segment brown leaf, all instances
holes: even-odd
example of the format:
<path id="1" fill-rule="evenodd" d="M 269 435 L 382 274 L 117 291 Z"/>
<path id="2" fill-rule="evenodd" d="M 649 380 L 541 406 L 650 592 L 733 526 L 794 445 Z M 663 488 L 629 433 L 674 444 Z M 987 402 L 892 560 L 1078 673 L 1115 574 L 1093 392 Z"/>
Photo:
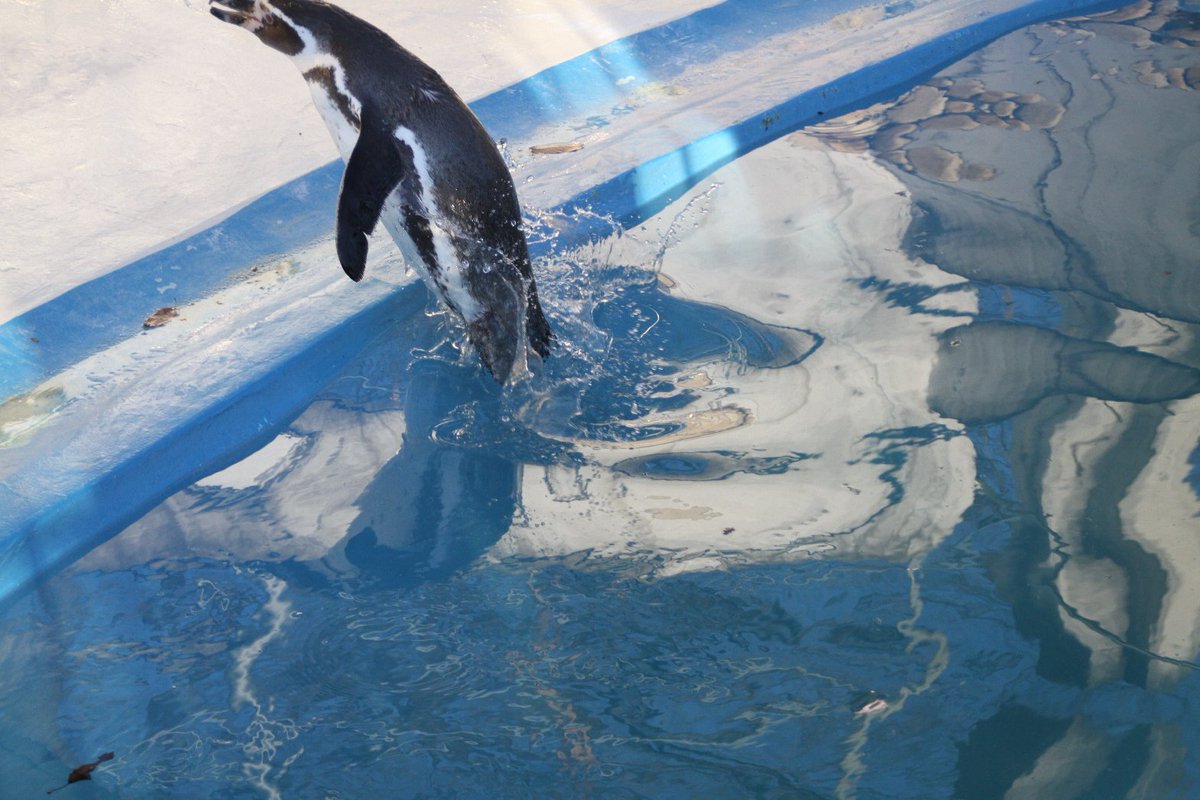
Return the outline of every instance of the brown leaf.
<path id="1" fill-rule="evenodd" d="M 583 144 L 577 141 L 569 142 L 551 143 L 535 145 L 530 148 L 531 152 L 535 154 L 559 154 L 573 152 L 577 151 L 583 148 Z"/>
<path id="2" fill-rule="evenodd" d="M 99 755 L 95 761 L 80 765 L 73 769 L 68 776 L 67 783 L 61 786 L 48 790 L 46 794 L 51 794 L 73 783 L 86 780 L 91 780 L 91 774 L 100 764 L 113 758 L 115 754 L 112 751 Z"/>
<path id="3" fill-rule="evenodd" d="M 178 312 L 176 308 L 172 307 L 164 307 L 157 310 L 146 319 L 142 325 L 146 328 L 154 328 L 162 326 L 171 318 L 178 316 Z"/>

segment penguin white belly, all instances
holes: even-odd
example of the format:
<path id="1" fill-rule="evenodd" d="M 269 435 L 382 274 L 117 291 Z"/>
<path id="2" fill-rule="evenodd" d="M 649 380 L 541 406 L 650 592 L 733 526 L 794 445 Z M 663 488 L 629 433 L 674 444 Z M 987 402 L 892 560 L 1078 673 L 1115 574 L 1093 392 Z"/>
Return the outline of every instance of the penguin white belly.
<path id="1" fill-rule="evenodd" d="M 405 217 L 402 204 L 399 198 L 399 191 L 394 191 L 385 202 L 380 217 L 380 221 L 385 229 L 396 243 L 406 263 L 424 282 L 429 290 L 444 301 L 448 293 L 447 288 L 438 282 L 426 267 L 415 244 L 405 229 Z M 466 314 L 462 306 L 452 305 L 451 308 L 462 314 Z"/>
<path id="2" fill-rule="evenodd" d="M 438 208 L 433 190 L 433 181 L 426 152 L 414 131 L 399 125 L 394 132 L 395 138 L 412 152 L 416 179 L 419 187 L 420 210 L 429 222 L 438 274 L 432 278 L 438 294 L 463 316 L 469 323 L 483 315 L 484 310 L 469 290 L 465 268 L 461 262 L 449 232 L 445 217 Z M 390 233 L 394 227 L 402 228 L 403 216 L 396 191 L 384 206 L 384 219 L 392 207 L 399 211 L 401 225 L 387 226 Z"/>
<path id="3" fill-rule="evenodd" d="M 358 131 L 337 106 L 324 87 L 316 82 L 310 81 L 309 84 L 313 101 L 333 139 L 343 160 L 348 161 L 358 137 Z"/>

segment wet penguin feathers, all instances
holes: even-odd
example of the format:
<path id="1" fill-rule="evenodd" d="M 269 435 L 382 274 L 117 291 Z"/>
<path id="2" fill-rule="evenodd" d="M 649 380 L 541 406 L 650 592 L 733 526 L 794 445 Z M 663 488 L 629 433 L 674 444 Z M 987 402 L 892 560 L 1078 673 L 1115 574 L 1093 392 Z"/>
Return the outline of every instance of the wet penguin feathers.
<path id="1" fill-rule="evenodd" d="M 346 274 L 357 282 L 365 274 L 370 235 L 382 220 L 407 260 L 445 304 L 462 319 L 481 360 L 499 382 L 505 383 L 529 350 L 548 356 L 552 334 L 540 305 L 512 178 L 491 137 L 451 87 L 430 67 L 378 29 L 335 6 L 314 0 L 209 0 L 215 17 L 253 32 L 265 44 L 289 56 L 304 75 L 317 106 L 346 162 L 336 213 L 337 256 Z"/>

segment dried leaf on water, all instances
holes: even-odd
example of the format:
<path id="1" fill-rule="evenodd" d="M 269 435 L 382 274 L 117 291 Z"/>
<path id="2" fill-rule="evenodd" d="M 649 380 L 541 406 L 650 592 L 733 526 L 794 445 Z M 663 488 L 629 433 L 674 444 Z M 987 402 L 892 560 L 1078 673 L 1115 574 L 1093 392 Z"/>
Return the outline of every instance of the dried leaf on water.
<path id="1" fill-rule="evenodd" d="M 530 151 L 535 154 L 559 154 L 573 152 L 577 151 L 583 148 L 583 143 L 576 141 L 568 142 L 550 143 L 531 146 Z"/>
<path id="2" fill-rule="evenodd" d="M 178 312 L 176 308 L 172 307 L 164 307 L 157 310 L 146 319 L 142 325 L 146 328 L 154 328 L 162 326 L 171 318 L 178 316 Z"/>
<path id="3" fill-rule="evenodd" d="M 47 790 L 47 794 L 51 794 L 73 783 L 86 780 L 91 780 L 91 773 L 104 762 L 113 759 L 115 754 L 112 751 L 99 755 L 96 760 L 79 766 L 72 770 L 67 779 L 67 783 L 49 790 Z"/>

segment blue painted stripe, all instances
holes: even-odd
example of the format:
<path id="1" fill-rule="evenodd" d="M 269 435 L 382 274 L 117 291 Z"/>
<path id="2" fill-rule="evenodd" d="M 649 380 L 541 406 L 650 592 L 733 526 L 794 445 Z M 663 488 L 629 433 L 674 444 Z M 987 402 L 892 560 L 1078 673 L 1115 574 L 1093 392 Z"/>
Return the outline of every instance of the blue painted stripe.
<path id="1" fill-rule="evenodd" d="M 730 0 L 649 30 L 634 34 L 576 57 L 475 102 L 472 107 L 487 127 L 499 136 L 523 140 L 544 125 L 590 112 L 608 103 L 624 104 L 630 90 L 647 83 L 672 81 L 686 71 L 713 62 L 728 52 L 750 50 L 767 38 L 793 32 L 863 5 L 862 0 Z"/>

